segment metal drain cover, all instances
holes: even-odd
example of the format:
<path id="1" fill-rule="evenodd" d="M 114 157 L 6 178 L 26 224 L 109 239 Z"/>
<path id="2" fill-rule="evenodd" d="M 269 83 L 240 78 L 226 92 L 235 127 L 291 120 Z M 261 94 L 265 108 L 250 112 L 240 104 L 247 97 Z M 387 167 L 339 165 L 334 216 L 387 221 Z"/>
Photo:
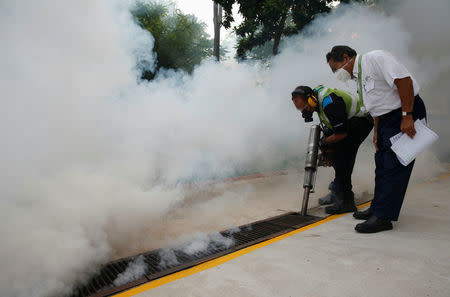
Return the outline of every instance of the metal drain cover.
<path id="1" fill-rule="evenodd" d="M 171 247 L 167 249 L 159 249 L 147 252 L 136 256 L 113 261 L 102 266 L 97 274 L 86 284 L 78 286 L 71 297 L 100 297 L 111 296 L 125 290 L 135 287 L 139 285 L 185 269 L 258 243 L 275 237 L 321 220 L 324 218 L 312 216 L 302 216 L 297 213 L 292 212 L 286 214 L 241 226 L 239 228 L 227 230 L 220 233 L 219 237 L 225 239 L 226 243 L 213 241 L 209 242 L 207 248 L 197 252 L 187 252 L 176 247 Z M 146 269 L 141 278 L 116 286 L 114 282 L 120 274 L 127 270 L 128 265 L 139 257 L 143 257 Z M 169 250 L 172 260 L 169 264 L 162 262 L 162 255 Z"/>

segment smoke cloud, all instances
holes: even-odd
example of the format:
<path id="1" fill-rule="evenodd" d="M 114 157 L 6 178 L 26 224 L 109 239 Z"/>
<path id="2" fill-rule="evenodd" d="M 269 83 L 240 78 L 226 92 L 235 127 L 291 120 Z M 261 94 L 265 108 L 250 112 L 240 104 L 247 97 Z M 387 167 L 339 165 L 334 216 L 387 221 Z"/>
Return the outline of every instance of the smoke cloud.
<path id="1" fill-rule="evenodd" d="M 138 279 L 144 276 L 147 269 L 147 264 L 145 263 L 145 259 L 143 255 L 138 256 L 138 257 L 128 264 L 128 266 L 124 272 L 120 273 L 117 277 L 113 282 L 115 286 L 120 286 L 126 284 L 130 282 Z"/>
<path id="2" fill-rule="evenodd" d="M 177 245 L 169 248 L 164 248 L 159 252 L 160 260 L 159 264 L 163 269 L 172 267 L 180 264 L 176 256 L 176 252 L 180 252 L 191 256 L 195 255 L 200 256 L 208 251 L 215 251 L 218 249 L 225 249 L 230 247 L 234 244 L 234 240 L 232 238 L 223 236 L 222 234 L 215 232 L 208 234 L 197 232 L 196 234 L 188 236 L 181 236 Z M 237 227 L 236 231 L 240 229 Z M 229 233 L 232 234 L 233 232 Z"/>
<path id="3" fill-rule="evenodd" d="M 384 49 L 393 52 L 414 74 L 422 85 L 426 104 L 448 117 L 448 96 L 440 88 L 449 78 L 449 53 L 448 18 L 434 15 L 448 11 L 448 0 L 403 1 L 387 12 L 355 5 L 342 7 L 330 15 L 317 18 L 303 35 L 292 37 L 283 44 L 282 53 L 273 59 L 270 68 L 243 63 L 222 65 L 207 60 L 190 75 L 171 71 L 160 74 L 153 82 L 139 82 L 140 67 L 154 68 L 155 59 L 151 51 L 153 38 L 133 22 L 129 12 L 132 1 L 56 1 L 7 0 L 0 3 L 0 86 L 1 92 L 0 159 L 3 168 L 0 179 L 0 216 L 4 220 L 0 226 L 0 276 L 0 296 L 38 297 L 69 293 L 73 283 L 84 279 L 100 264 L 113 258 L 156 247 L 167 240 L 168 226 L 178 227 L 179 233 L 195 234 L 197 227 L 209 232 L 215 217 L 223 226 L 235 223 L 231 217 L 244 217 L 264 204 L 246 204 L 252 189 L 244 185 L 236 192 L 220 186 L 192 191 L 182 185 L 187 182 L 300 166 L 307 130 L 290 101 L 290 91 L 299 84 L 314 85 L 320 83 L 354 89 L 354 85 L 340 86 L 333 78 L 325 62 L 325 53 L 335 44 L 347 44 L 362 52 L 374 49 Z M 190 224 L 177 225 L 172 216 L 181 208 L 192 214 Z M 372 160 L 373 148 L 368 144 L 361 149 L 361 158 Z M 444 139 L 439 142 L 439 152 L 448 152 L 448 142 Z M 191 252 L 201 248 L 201 244 L 188 247 Z M 229 206 L 237 206 L 231 214 Z"/>

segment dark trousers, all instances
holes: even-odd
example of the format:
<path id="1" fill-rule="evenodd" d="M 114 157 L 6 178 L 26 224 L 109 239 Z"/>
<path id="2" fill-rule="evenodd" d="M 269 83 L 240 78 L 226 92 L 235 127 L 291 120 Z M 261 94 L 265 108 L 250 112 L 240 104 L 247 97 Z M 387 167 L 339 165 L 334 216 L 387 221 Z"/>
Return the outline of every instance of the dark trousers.
<path id="1" fill-rule="evenodd" d="M 403 166 L 399 161 L 396 155 L 391 149 L 391 145 L 390 138 L 395 135 L 401 132 L 400 128 L 402 118 L 401 107 L 385 115 L 381 116 L 378 123 L 377 136 L 377 140 L 378 150 L 375 154 L 375 161 L 376 165 L 375 174 L 375 191 L 374 198 L 371 205 L 371 210 L 374 215 L 379 218 L 393 221 L 397 221 L 400 213 L 401 208 L 414 164 L 414 161 L 407 166 Z M 413 120 L 426 118 L 426 111 L 425 106 L 421 98 L 417 95 L 414 102 Z"/>
<path id="2" fill-rule="evenodd" d="M 335 172 L 334 187 L 334 191 L 338 193 L 352 190 L 352 184 L 351 177 L 353 170 L 358 149 L 360 145 L 365 139 L 373 128 L 373 119 L 370 117 L 354 117 L 348 120 L 347 127 L 348 136 L 344 139 L 335 145 L 333 159 L 334 163 L 333 165 Z"/>

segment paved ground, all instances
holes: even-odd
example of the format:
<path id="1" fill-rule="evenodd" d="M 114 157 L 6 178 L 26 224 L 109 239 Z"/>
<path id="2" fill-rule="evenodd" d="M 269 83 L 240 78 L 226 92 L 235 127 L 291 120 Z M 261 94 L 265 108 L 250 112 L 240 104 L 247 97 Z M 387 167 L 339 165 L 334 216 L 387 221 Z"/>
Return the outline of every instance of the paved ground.
<path id="1" fill-rule="evenodd" d="M 281 296 L 338 297 L 415 296 L 446 297 L 450 296 L 450 215 L 450 176 L 431 183 L 410 186 L 399 222 L 394 225 L 394 230 L 370 235 L 357 234 L 353 229 L 356 222 L 350 214 L 261 248 L 218 266 L 197 273 L 139 294 L 140 297 L 149 296 L 179 297 L 190 296 Z"/>

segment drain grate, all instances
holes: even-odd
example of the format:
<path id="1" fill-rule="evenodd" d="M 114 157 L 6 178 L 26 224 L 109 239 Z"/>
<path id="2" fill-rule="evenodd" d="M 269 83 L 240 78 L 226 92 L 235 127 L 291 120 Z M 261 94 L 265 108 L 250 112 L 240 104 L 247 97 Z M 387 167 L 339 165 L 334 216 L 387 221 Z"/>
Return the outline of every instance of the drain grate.
<path id="1" fill-rule="evenodd" d="M 97 275 L 92 278 L 89 282 L 77 288 L 70 297 L 100 297 L 111 296 L 125 290 L 135 287 L 139 285 L 185 269 L 258 243 L 310 224 L 323 219 L 323 218 L 311 216 L 302 216 L 297 213 L 292 212 L 283 215 L 259 221 L 239 227 L 237 230 L 233 229 L 220 232 L 221 238 L 227 240 L 227 243 L 222 242 L 210 241 L 207 248 L 196 252 L 187 252 L 176 247 L 172 249 L 159 249 L 135 256 L 114 261 L 107 264 L 102 267 Z M 129 264 L 136 260 L 141 255 L 146 265 L 145 272 L 141 278 L 127 283 L 123 285 L 115 286 L 114 282 L 120 274 L 127 270 Z M 162 263 L 161 255 L 169 250 L 171 253 L 172 263 Z"/>

